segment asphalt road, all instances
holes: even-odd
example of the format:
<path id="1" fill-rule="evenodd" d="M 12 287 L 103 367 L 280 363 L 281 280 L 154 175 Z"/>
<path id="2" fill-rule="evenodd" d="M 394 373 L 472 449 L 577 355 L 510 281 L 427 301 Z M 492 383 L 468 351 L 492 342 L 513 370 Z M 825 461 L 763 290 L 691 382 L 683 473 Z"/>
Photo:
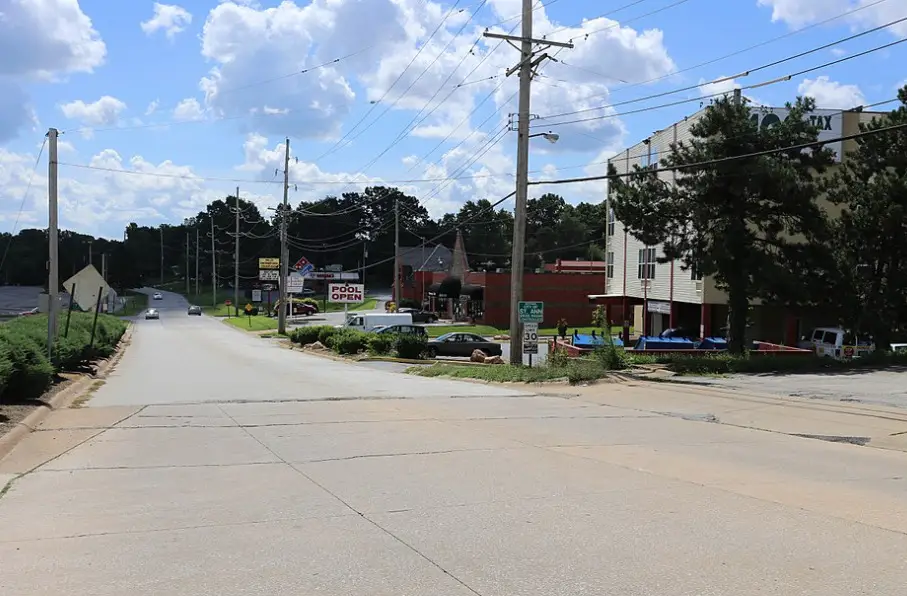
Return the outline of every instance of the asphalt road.
<path id="1" fill-rule="evenodd" d="M 113 374 L 83 409 L 59 410 L 0 464 L 0 486 L 13 479 L 0 501 L 0 595 L 63 594 L 70 596 L 253 595 L 678 596 L 898 595 L 907 583 L 907 454 L 757 430 L 737 424 L 718 424 L 687 411 L 714 411 L 723 419 L 767 405 L 724 400 L 723 411 L 678 389 L 609 385 L 547 392 L 414 377 L 300 354 L 206 318 L 188 318 L 178 297 L 167 296 L 160 321 L 138 321 L 131 346 Z M 780 405 L 773 416 L 786 424 L 797 420 Z"/>

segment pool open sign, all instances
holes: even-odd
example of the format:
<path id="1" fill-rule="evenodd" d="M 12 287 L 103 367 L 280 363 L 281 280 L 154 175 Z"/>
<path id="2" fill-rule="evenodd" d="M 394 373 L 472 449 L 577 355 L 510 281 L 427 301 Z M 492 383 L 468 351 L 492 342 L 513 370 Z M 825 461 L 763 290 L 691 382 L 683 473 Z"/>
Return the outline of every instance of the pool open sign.
<path id="1" fill-rule="evenodd" d="M 342 283 L 340 284 L 329 284 L 328 293 L 328 301 L 332 303 L 360 303 L 364 302 L 364 284 L 350 284 Z"/>

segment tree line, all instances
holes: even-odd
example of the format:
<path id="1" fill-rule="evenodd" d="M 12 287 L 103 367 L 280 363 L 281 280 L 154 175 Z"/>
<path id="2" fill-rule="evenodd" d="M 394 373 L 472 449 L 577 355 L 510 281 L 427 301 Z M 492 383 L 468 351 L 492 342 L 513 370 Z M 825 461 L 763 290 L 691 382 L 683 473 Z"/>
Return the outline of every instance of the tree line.
<path id="1" fill-rule="evenodd" d="M 661 261 L 680 260 L 685 267 L 713 277 L 728 296 L 728 345 L 733 352 L 743 351 L 748 308 L 753 300 L 783 306 L 795 312 L 822 312 L 850 330 L 871 335 L 877 348 L 887 350 L 893 336 L 907 329 L 907 128 L 883 129 L 907 125 L 907 86 L 898 92 L 900 107 L 861 125 L 855 148 L 837 165 L 833 153 L 818 142 L 818 128 L 806 116 L 815 109 L 815 101 L 806 97 L 787 104 L 790 117 L 770 127 L 758 127 L 747 104 L 727 97 L 715 102 L 691 128 L 692 140 L 673 145 L 659 166 L 677 171 L 676 184 L 670 184 L 658 173 L 659 164 L 646 167 L 635 166 L 630 176 L 612 179 L 612 208 L 629 233 L 649 246 L 662 246 Z M 613 165 L 608 173 L 618 175 Z"/>
<path id="2" fill-rule="evenodd" d="M 302 201 L 291 210 L 286 222 L 291 263 L 304 256 L 318 268 L 337 264 L 352 272 L 364 266 L 367 281 L 389 287 L 393 276 L 395 205 L 399 201 L 400 243 L 405 247 L 440 244 L 452 249 L 459 229 L 473 269 L 509 268 L 513 222 L 513 213 L 503 208 L 495 209 L 487 199 L 469 200 L 458 211 L 433 220 L 418 199 L 396 188 L 376 186 L 315 201 Z M 195 277 L 197 254 L 200 285 L 210 288 L 215 278 L 220 287 L 232 286 L 234 275 L 234 252 L 237 209 L 239 213 L 240 274 L 242 286 L 248 286 L 258 279 L 258 258 L 280 256 L 279 222 L 282 210 L 262 213 L 254 203 L 231 196 L 211 202 L 201 212 L 177 225 L 141 226 L 133 222 L 126 226 L 122 239 L 106 239 L 64 230 L 58 234 L 61 282 L 90 263 L 102 269 L 102 253 L 106 261 L 109 284 L 120 290 Z M 559 259 L 602 258 L 604 227 L 604 204 L 580 203 L 572 206 L 562 196 L 547 194 L 528 200 L 526 268 L 533 269 Z M 0 233 L 0 250 L 8 250 L 0 271 L 0 283 L 11 285 L 47 286 L 47 229 L 25 229 L 14 236 Z"/>

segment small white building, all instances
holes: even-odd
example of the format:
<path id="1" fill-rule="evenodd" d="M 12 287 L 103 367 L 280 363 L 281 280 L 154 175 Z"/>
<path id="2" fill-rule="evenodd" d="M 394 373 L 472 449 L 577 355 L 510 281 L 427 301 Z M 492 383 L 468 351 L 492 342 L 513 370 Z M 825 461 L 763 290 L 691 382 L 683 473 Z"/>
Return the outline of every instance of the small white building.
<path id="1" fill-rule="evenodd" d="M 596 301 L 607 304 L 613 324 L 629 323 L 638 335 L 656 335 L 665 329 L 681 327 L 697 333 L 701 338 L 716 334 L 725 324 L 727 313 L 727 295 L 716 287 L 713 279 L 690 270 L 684 270 L 680 261 L 659 263 L 658 258 L 664 254 L 661 246 L 647 246 L 627 232 L 608 205 L 606 228 L 606 254 L 607 270 L 606 293 Z M 632 172 L 635 164 L 643 167 L 657 164 L 668 154 L 673 143 L 688 141 L 692 138 L 691 127 L 706 113 L 703 109 L 625 150 L 608 161 L 620 175 Z M 780 309 L 761 307 L 754 310 L 753 332 L 762 340 L 794 344 L 802 329 L 822 322 L 802 321 Z M 860 123 L 885 114 L 858 111 L 816 110 L 809 117 L 815 118 L 820 130 L 819 139 L 832 139 L 858 132 Z M 763 126 L 768 126 L 786 117 L 788 111 L 784 108 L 753 107 L 753 117 Z M 839 161 L 857 146 L 855 141 L 828 144 Z M 659 172 L 659 177 L 669 183 L 676 181 L 677 172 Z"/>

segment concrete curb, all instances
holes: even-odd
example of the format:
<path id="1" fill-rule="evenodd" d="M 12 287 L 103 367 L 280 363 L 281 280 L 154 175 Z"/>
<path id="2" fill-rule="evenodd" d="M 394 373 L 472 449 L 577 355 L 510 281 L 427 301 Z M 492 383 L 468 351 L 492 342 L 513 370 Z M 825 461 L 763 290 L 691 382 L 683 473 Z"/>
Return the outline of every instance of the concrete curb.
<path id="1" fill-rule="evenodd" d="M 121 339 L 113 355 L 108 359 L 99 363 L 94 375 L 84 375 L 65 389 L 54 395 L 47 404 L 38 407 L 21 421 L 12 429 L 0 438 L 0 460 L 10 453 L 24 437 L 34 431 L 53 410 L 65 408 L 86 392 L 94 382 L 105 377 L 120 360 L 131 341 L 134 325 L 130 324 Z"/>

